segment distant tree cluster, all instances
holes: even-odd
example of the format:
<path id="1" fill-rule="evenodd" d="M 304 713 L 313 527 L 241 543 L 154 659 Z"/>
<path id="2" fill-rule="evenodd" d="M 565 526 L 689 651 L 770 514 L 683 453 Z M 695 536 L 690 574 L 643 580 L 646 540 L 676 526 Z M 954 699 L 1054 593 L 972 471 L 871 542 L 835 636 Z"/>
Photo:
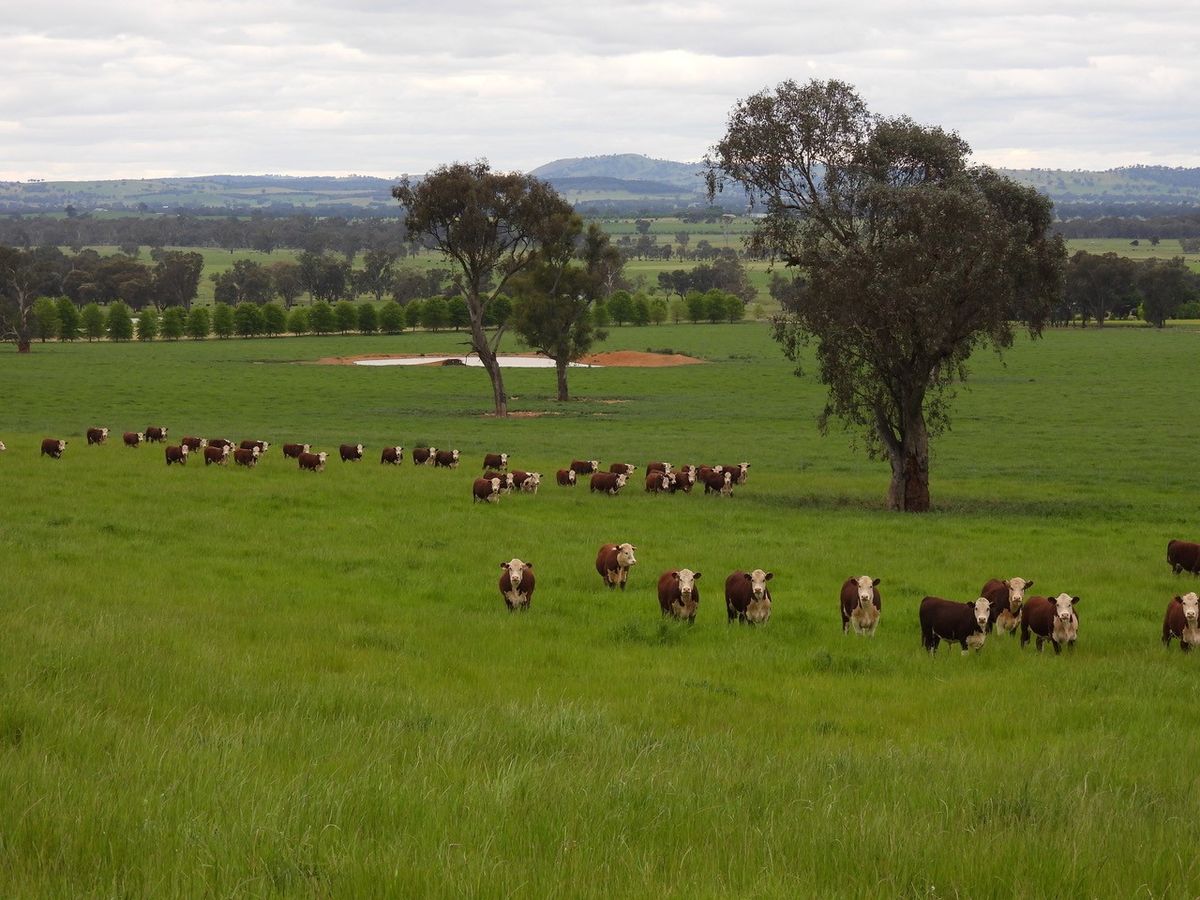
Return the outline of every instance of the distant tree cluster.
<path id="1" fill-rule="evenodd" d="M 1200 317 L 1200 275 L 1191 271 L 1182 258 L 1136 261 L 1113 253 L 1095 254 L 1079 251 L 1068 261 L 1062 303 L 1056 308 L 1054 316 L 1057 323 L 1065 324 L 1077 318 L 1085 326 L 1091 323 L 1102 326 L 1106 320 L 1138 317 L 1157 327 L 1163 327 L 1168 319 Z"/>
<path id="2" fill-rule="evenodd" d="M 657 280 L 659 288 L 669 295 L 675 295 L 682 299 L 691 291 L 706 292 L 715 289 L 737 296 L 746 305 L 757 297 L 758 290 L 751 284 L 744 266 L 736 256 L 727 252 L 719 255 L 710 263 L 703 263 L 689 270 L 681 269 L 659 273 Z"/>

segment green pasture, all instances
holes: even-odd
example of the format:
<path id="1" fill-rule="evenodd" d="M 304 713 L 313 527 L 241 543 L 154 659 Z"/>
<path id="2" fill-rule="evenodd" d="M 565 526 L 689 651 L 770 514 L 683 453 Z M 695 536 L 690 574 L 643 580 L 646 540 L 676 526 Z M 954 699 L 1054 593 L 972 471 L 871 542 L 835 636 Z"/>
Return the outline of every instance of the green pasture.
<path id="1" fill-rule="evenodd" d="M 1071 239 L 1066 242 L 1069 255 L 1082 250 L 1092 254 L 1114 253 L 1119 256 L 1139 261 L 1150 259 L 1169 260 L 1181 256 L 1193 271 L 1200 271 L 1200 254 L 1184 254 L 1178 240 L 1172 239 L 1163 239 L 1156 247 L 1147 240 L 1141 240 L 1135 247 L 1128 238 L 1105 238 L 1103 239 Z"/>
<path id="2" fill-rule="evenodd" d="M 481 369 L 314 366 L 319 356 L 461 350 L 454 334 L 40 346 L 0 359 L 0 709 L 0 896 L 967 897 L 1176 897 L 1200 893 L 1200 868 L 1190 837 L 1200 810 L 1195 770 L 1200 657 L 1162 649 L 1159 630 L 1167 598 L 1200 582 L 1170 575 L 1164 547 L 1173 536 L 1200 540 L 1196 495 L 1197 420 L 1180 401 L 1197 379 L 1197 329 L 1064 329 L 998 358 L 981 352 L 933 458 L 934 513 L 918 516 L 884 513 L 885 467 L 813 427 L 824 393 L 810 377 L 796 379 L 761 325 L 614 328 L 607 348 L 674 350 L 708 361 L 684 368 L 572 370 L 573 402 L 555 404 L 551 369 L 507 372 L 517 418 L 492 419 Z M 915 609 L 924 594 L 972 600 L 987 577 L 1020 575 L 1042 592 L 1079 594 L 1080 645 L 1060 658 L 993 636 L 979 655 L 922 652 Z M 552 473 L 575 456 L 611 461 L 752 462 L 749 482 L 729 498 L 647 495 L 634 485 L 615 498 L 555 486 Z M 164 466 L 161 448 L 124 449 L 118 433 L 155 423 L 182 434 L 310 442 L 325 450 L 362 440 L 368 459 L 304 474 L 272 448 L 257 470 Z M 472 505 L 469 487 L 484 451 L 501 451 L 550 477 L 538 495 Z M 731 570 L 773 570 L 774 616 L 760 629 L 726 624 L 720 587 Z M 836 607 L 840 582 L 860 573 L 882 577 L 883 617 L 874 640 L 843 636 Z M 693 628 L 660 620 L 654 588 L 659 572 L 684 565 L 701 571 L 702 604 Z M 426 442 L 463 451 L 460 471 L 378 465 L 380 446 Z M 539 580 L 531 612 L 510 616 L 496 588 L 501 560 L 532 560 Z M 607 591 L 592 565 L 600 543 L 627 540 L 639 548 L 628 592 Z M 43 436 L 71 441 L 62 461 L 37 457 Z M 108 446 L 85 446 L 88 425 L 112 428 Z"/>

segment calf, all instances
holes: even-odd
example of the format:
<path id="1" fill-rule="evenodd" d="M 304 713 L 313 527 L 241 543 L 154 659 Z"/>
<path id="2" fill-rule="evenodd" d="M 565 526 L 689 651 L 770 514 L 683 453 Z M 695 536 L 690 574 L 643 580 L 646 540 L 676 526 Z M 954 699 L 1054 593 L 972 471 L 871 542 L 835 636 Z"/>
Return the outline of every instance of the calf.
<path id="1" fill-rule="evenodd" d="M 168 428 L 160 426 L 150 426 L 145 429 L 144 435 L 147 442 L 164 442 L 168 433 Z"/>
<path id="2" fill-rule="evenodd" d="M 524 562 L 517 557 L 509 561 L 500 563 L 500 567 L 504 570 L 499 581 L 499 588 L 505 603 L 509 611 L 527 611 L 530 606 L 536 582 L 531 563 Z"/>
<path id="3" fill-rule="evenodd" d="M 432 465 L 435 453 L 437 452 L 436 448 L 428 447 L 430 448 L 419 447 L 412 450 L 412 461 L 414 465 Z"/>
<path id="4" fill-rule="evenodd" d="M 499 483 L 499 491 L 503 493 L 509 493 L 514 489 L 515 485 L 514 474 L 490 470 L 483 473 L 482 477 L 486 480 L 498 479 Z"/>
<path id="5" fill-rule="evenodd" d="M 695 473 L 681 470 L 680 472 L 675 474 L 670 485 L 670 492 L 675 493 L 681 491 L 689 494 L 696 482 L 696 477 Z"/>
<path id="6" fill-rule="evenodd" d="M 864 575 L 847 579 L 842 586 L 840 594 L 840 608 L 844 634 L 852 627 L 855 634 L 873 636 L 881 613 L 881 596 L 877 589 L 880 579 Z"/>
<path id="7" fill-rule="evenodd" d="M 360 443 L 356 444 L 341 444 L 339 448 L 340 457 L 343 462 L 348 461 L 360 461 L 363 457 L 364 446 Z"/>
<path id="8" fill-rule="evenodd" d="M 507 468 L 508 460 L 508 453 L 486 453 L 483 462 L 482 470 L 495 469 L 503 470 Z"/>
<path id="9" fill-rule="evenodd" d="M 495 502 L 499 500 L 501 480 L 496 477 L 490 478 L 481 478 L 474 479 L 472 490 L 473 502 Z"/>
<path id="10" fill-rule="evenodd" d="M 231 451 L 230 446 L 215 446 L 211 444 L 203 448 L 203 455 L 206 466 L 213 464 L 224 465 Z"/>
<path id="11" fill-rule="evenodd" d="M 991 579 L 983 586 L 980 595 L 989 601 L 990 608 L 988 629 L 989 633 L 994 627 L 1001 633 L 1014 635 L 1020 623 L 1020 613 L 1023 603 L 1025 590 L 1032 587 L 1035 582 L 1018 577 L 1014 577 L 1007 580 Z"/>
<path id="12" fill-rule="evenodd" d="M 648 493 L 661 493 L 670 491 L 674 480 L 671 475 L 659 470 L 655 470 L 648 473 L 645 478 L 645 491 Z"/>
<path id="13" fill-rule="evenodd" d="M 181 446 L 187 446 L 191 452 L 199 451 L 208 446 L 208 440 L 193 436 L 184 436 L 181 441 Z"/>
<path id="14" fill-rule="evenodd" d="M 599 471 L 599 462 L 596 460 L 573 460 L 570 465 L 570 469 L 578 474 L 591 474 Z"/>
<path id="15" fill-rule="evenodd" d="M 734 484 L 741 485 L 746 483 L 748 476 L 748 470 L 750 465 L 747 461 L 742 463 L 731 465 L 724 465 L 719 468 L 726 472 L 730 473 Z"/>
<path id="16" fill-rule="evenodd" d="M 403 446 L 384 447 L 381 453 L 381 464 L 386 464 L 399 465 L 403 460 Z"/>
<path id="17" fill-rule="evenodd" d="M 749 573 L 739 570 L 732 573 L 725 581 L 725 594 L 728 622 L 736 621 L 753 624 L 765 624 L 770 617 L 772 600 L 767 584 L 773 577 L 773 573 L 758 568 Z"/>
<path id="18" fill-rule="evenodd" d="M 299 468 L 303 470 L 318 472 L 323 470 L 327 461 L 328 454 L 325 452 L 314 453 L 310 452 L 303 452 L 297 457 Z"/>
<path id="19" fill-rule="evenodd" d="M 592 475 L 590 481 L 590 492 L 600 491 L 615 496 L 626 484 L 628 478 L 624 474 L 608 473 L 598 473 Z"/>
<path id="20" fill-rule="evenodd" d="M 1036 637 L 1036 647 L 1039 652 L 1043 649 L 1044 641 L 1049 640 L 1052 644 L 1056 654 L 1061 653 L 1061 645 L 1065 643 L 1072 651 L 1077 638 L 1078 618 L 1074 607 L 1079 602 L 1079 598 L 1063 593 L 1052 599 L 1039 596 L 1029 598 L 1021 611 L 1021 647 L 1027 645 L 1031 631 Z"/>
<path id="21" fill-rule="evenodd" d="M 144 433 L 132 432 L 125 432 L 123 435 L 123 442 L 126 447 L 138 447 L 142 443 L 145 438 Z"/>
<path id="22" fill-rule="evenodd" d="M 974 601 L 956 602 L 936 597 L 928 596 L 921 601 L 919 612 L 923 645 L 931 654 L 935 653 L 941 640 L 959 643 L 965 656 L 971 648 L 979 653 L 985 641 L 991 606 L 986 598 L 980 597 Z"/>
<path id="23" fill-rule="evenodd" d="M 658 582 L 658 596 L 662 615 L 682 619 L 693 625 L 700 600 L 700 593 L 694 582 L 701 577 L 701 573 L 685 568 L 662 573 Z"/>
<path id="24" fill-rule="evenodd" d="M 177 463 L 185 466 L 186 464 L 190 449 L 185 443 L 177 446 L 169 445 L 165 447 L 165 461 L 167 466 Z"/>
<path id="25" fill-rule="evenodd" d="M 728 496 L 732 496 L 733 478 L 731 473 L 727 471 L 717 473 L 713 473 L 704 478 L 705 494 L 715 493 L 721 495 Z"/>
<path id="26" fill-rule="evenodd" d="M 67 442 L 63 440 L 49 438 L 45 438 L 41 443 L 41 447 L 40 456 L 49 456 L 55 459 L 60 459 L 67 446 Z"/>
<path id="27" fill-rule="evenodd" d="M 93 427 L 87 429 L 86 436 L 88 445 L 99 444 L 105 443 L 109 435 L 109 429 L 106 427 Z"/>
<path id="28" fill-rule="evenodd" d="M 239 449 L 248 450 L 258 448 L 260 456 L 265 454 L 268 450 L 270 445 L 269 441 L 249 440 L 243 440 L 239 445 Z"/>
<path id="29" fill-rule="evenodd" d="M 286 443 L 282 445 L 282 453 L 285 458 L 297 458 L 304 453 L 310 452 L 311 446 L 306 443 Z"/>
<path id="30" fill-rule="evenodd" d="M 596 561 L 596 568 L 606 585 L 611 589 L 619 585 L 624 592 L 630 568 L 637 563 L 635 555 L 636 549 L 632 544 L 625 542 L 618 544 L 604 544 L 599 549 Z"/>
<path id="31" fill-rule="evenodd" d="M 253 447 L 249 448 L 239 448 L 234 451 L 233 455 L 236 464 L 247 467 L 255 467 L 260 458 L 260 452 L 258 447 Z"/>
<path id="32" fill-rule="evenodd" d="M 434 455 L 434 466 L 454 469 L 459 465 L 460 457 L 460 451 L 456 450 L 439 450 Z"/>
<path id="33" fill-rule="evenodd" d="M 569 486 L 574 487 L 577 482 L 577 473 L 572 469 L 558 469 L 556 475 L 556 479 L 559 486 Z"/>
<path id="34" fill-rule="evenodd" d="M 672 466 L 669 462 L 653 461 L 647 464 L 646 469 L 647 473 L 659 472 L 669 474 L 672 472 Z"/>
<path id="35" fill-rule="evenodd" d="M 1188 652 L 1195 645 L 1200 644 L 1200 598 L 1195 591 L 1181 596 L 1176 596 L 1169 602 L 1163 624 L 1163 645 L 1169 647 L 1171 638 L 1178 637 L 1183 652 Z"/>
<path id="36" fill-rule="evenodd" d="M 628 476 L 632 474 L 636 470 L 637 466 L 633 464 L 623 463 L 612 463 L 609 467 L 609 472 L 616 474 L 624 474 Z"/>
<path id="37" fill-rule="evenodd" d="M 1168 543 L 1167 550 L 1167 562 L 1172 568 L 1174 574 L 1178 575 L 1182 571 L 1187 571 L 1195 575 L 1200 575 L 1200 543 L 1173 540 Z"/>

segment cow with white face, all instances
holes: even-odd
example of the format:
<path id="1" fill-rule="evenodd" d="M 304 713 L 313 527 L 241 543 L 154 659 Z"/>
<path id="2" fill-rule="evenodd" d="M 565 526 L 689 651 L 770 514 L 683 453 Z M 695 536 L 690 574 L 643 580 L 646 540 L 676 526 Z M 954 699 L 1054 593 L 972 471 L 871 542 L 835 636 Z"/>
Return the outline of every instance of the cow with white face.
<path id="1" fill-rule="evenodd" d="M 604 544 L 599 549 L 596 561 L 596 568 L 607 586 L 611 589 L 619 586 L 621 590 L 625 590 L 630 568 L 637 563 L 635 554 L 637 548 L 630 543 L 625 542 L 618 544 L 614 543 Z"/>
<path id="2" fill-rule="evenodd" d="M 540 485 L 542 474 L 537 472 L 530 472 L 528 476 L 521 484 L 521 490 L 526 493 L 536 494 Z"/>
<path id="3" fill-rule="evenodd" d="M 1029 598 L 1022 608 L 1021 619 L 1021 647 L 1027 644 L 1032 632 L 1036 637 L 1036 647 L 1040 652 L 1048 639 L 1053 646 L 1056 654 L 1060 653 L 1064 642 L 1072 651 L 1078 634 L 1078 617 L 1075 607 L 1079 601 L 1079 597 L 1063 593 L 1054 598 L 1037 596 Z"/>
<path id="4" fill-rule="evenodd" d="M 1169 647 L 1171 638 L 1178 637 L 1181 649 L 1186 653 L 1194 646 L 1200 644 L 1200 597 L 1195 591 L 1184 595 L 1173 597 L 1168 606 L 1163 627 L 1163 645 Z"/>
<path id="5" fill-rule="evenodd" d="M 509 611 L 526 611 L 530 606 L 535 585 L 535 579 L 532 563 L 523 562 L 520 558 L 515 558 L 499 564 L 503 572 L 499 582 L 499 588 L 505 603 Z"/>
<path id="6" fill-rule="evenodd" d="M 772 598 L 767 584 L 773 577 L 773 573 L 757 568 L 748 573 L 740 570 L 734 572 L 726 579 L 725 588 L 728 621 L 738 621 L 753 624 L 764 624 L 770 618 Z"/>
<path id="7" fill-rule="evenodd" d="M 880 616 L 881 604 L 880 594 L 876 586 L 880 583 L 880 579 L 864 575 L 848 579 L 842 586 L 840 594 L 840 605 L 843 628 L 845 634 L 852 628 L 855 634 L 873 636 Z"/>
<path id="8" fill-rule="evenodd" d="M 700 594 L 695 582 L 701 577 L 701 573 L 685 568 L 665 572 L 661 575 L 658 584 L 658 594 L 662 615 L 677 618 L 693 624 L 700 601 Z"/>
<path id="9" fill-rule="evenodd" d="M 987 599 L 991 606 L 988 630 L 994 628 L 1001 633 L 1014 635 L 1020 623 L 1020 612 L 1023 605 L 1025 592 L 1033 586 L 1034 582 L 1020 577 L 1013 577 L 1007 580 L 991 579 L 986 582 L 981 591 L 981 596 Z"/>
<path id="10" fill-rule="evenodd" d="M 933 596 L 927 596 L 920 602 L 919 613 L 923 645 L 931 654 L 935 653 L 942 640 L 959 643 L 964 656 L 972 649 L 978 651 L 982 649 L 986 638 L 990 607 L 989 601 L 982 597 L 966 602 L 956 602 Z"/>

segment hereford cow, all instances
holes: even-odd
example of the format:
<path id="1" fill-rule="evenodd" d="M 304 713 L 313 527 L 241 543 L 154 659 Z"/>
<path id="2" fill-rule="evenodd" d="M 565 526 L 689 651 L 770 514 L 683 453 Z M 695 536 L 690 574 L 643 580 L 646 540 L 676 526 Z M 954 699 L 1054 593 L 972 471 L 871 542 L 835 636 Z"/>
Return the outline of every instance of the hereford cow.
<path id="1" fill-rule="evenodd" d="M 40 456 L 49 456 L 55 459 L 60 459 L 67 446 L 67 442 L 63 440 L 48 438 L 42 440 Z"/>
<path id="2" fill-rule="evenodd" d="M 1021 646 L 1025 647 L 1031 632 L 1036 636 L 1036 648 L 1040 652 L 1043 648 L 1044 641 L 1049 640 L 1052 644 L 1056 654 L 1061 653 L 1061 646 L 1065 643 L 1072 651 L 1077 638 L 1078 618 L 1074 607 L 1079 602 L 1079 598 L 1063 593 L 1052 599 L 1036 596 L 1028 599 L 1021 611 Z"/>
<path id="3" fill-rule="evenodd" d="M 144 433 L 134 432 L 125 432 L 123 435 L 123 442 L 126 447 L 138 447 L 145 439 Z"/>
<path id="4" fill-rule="evenodd" d="M 855 634 L 873 636 L 881 613 L 881 596 L 877 589 L 880 579 L 864 575 L 847 579 L 842 586 L 840 594 L 840 608 L 844 634 L 852 628 Z"/>
<path id="5" fill-rule="evenodd" d="M 202 450 L 209 445 L 207 439 L 193 436 L 184 436 L 181 441 L 181 446 L 187 446 L 191 452 L 196 452 Z"/>
<path id="6" fill-rule="evenodd" d="M 207 445 L 208 447 L 227 448 L 231 451 L 236 448 L 233 441 L 223 438 L 218 438 L 216 439 L 209 439 Z"/>
<path id="7" fill-rule="evenodd" d="M 724 471 L 719 473 L 713 473 L 704 478 L 705 494 L 713 493 L 726 496 L 732 496 L 733 480 L 732 472 Z"/>
<path id="8" fill-rule="evenodd" d="M 965 656 L 971 648 L 980 652 L 986 638 L 988 621 L 991 607 L 987 599 L 980 597 L 974 601 L 956 602 L 936 597 L 928 596 L 921 601 L 919 612 L 923 645 L 931 654 L 935 653 L 941 640 L 959 643 Z"/>
<path id="9" fill-rule="evenodd" d="M 1167 550 L 1167 560 L 1176 576 L 1182 571 L 1187 571 L 1195 575 L 1200 575 L 1200 543 L 1173 540 L 1168 543 Z"/>
<path id="10" fill-rule="evenodd" d="M 306 443 L 286 443 L 282 445 L 282 453 L 285 458 L 297 458 L 303 453 L 310 452 L 311 446 Z"/>
<path id="11" fill-rule="evenodd" d="M 618 544 L 605 544 L 600 547 L 596 561 L 596 569 L 609 589 L 619 586 L 624 592 L 630 568 L 638 562 L 635 557 L 636 547 L 626 542 Z"/>
<path id="12" fill-rule="evenodd" d="M 648 493 L 659 493 L 668 492 L 671 490 L 673 479 L 671 475 L 659 470 L 655 470 L 648 473 L 645 478 L 645 491 Z"/>
<path id="13" fill-rule="evenodd" d="M 1163 645 L 1169 647 L 1171 638 L 1178 637 L 1183 652 L 1188 652 L 1194 646 L 1200 644 L 1200 598 L 1195 591 L 1181 596 L 1174 597 L 1168 605 L 1163 625 Z"/>
<path id="14" fill-rule="evenodd" d="M 626 484 L 628 478 L 624 474 L 608 473 L 598 473 L 592 475 L 590 481 L 590 492 L 600 491 L 615 496 Z"/>
<path id="15" fill-rule="evenodd" d="M 539 487 L 540 487 L 541 473 L 516 470 L 511 473 L 514 487 L 525 493 L 529 493 L 536 494 Z"/>
<path id="16" fill-rule="evenodd" d="M 514 473 L 501 472 L 493 470 L 489 470 L 484 472 L 482 477 L 486 480 L 498 479 L 499 483 L 499 491 L 502 493 L 510 493 L 515 487 Z"/>
<path id="17" fill-rule="evenodd" d="M 233 455 L 236 464 L 247 467 L 255 467 L 261 456 L 258 446 L 249 448 L 239 448 L 234 451 Z"/>
<path id="18" fill-rule="evenodd" d="M 623 474 L 629 476 L 637 469 L 637 466 L 633 464 L 623 463 L 611 463 L 608 472 L 615 474 Z"/>
<path id="19" fill-rule="evenodd" d="M 1007 580 L 991 579 L 983 586 L 980 595 L 988 600 L 991 608 L 988 628 L 989 632 L 995 627 L 1001 634 L 1015 634 L 1020 622 L 1020 611 L 1023 604 L 1025 591 L 1033 586 L 1034 582 L 1018 577 L 1014 577 Z"/>
<path id="20" fill-rule="evenodd" d="M 712 474 L 722 474 L 725 468 L 721 465 L 712 466 L 706 465 L 702 465 L 698 467 L 692 467 L 692 470 L 696 476 L 698 481 L 703 481 Z"/>
<path id="21" fill-rule="evenodd" d="M 693 624 L 700 601 L 700 593 L 694 582 L 701 577 L 701 573 L 686 568 L 662 573 L 658 582 L 658 597 L 663 617 L 671 616 Z"/>
<path id="22" fill-rule="evenodd" d="M 483 462 L 482 470 L 494 469 L 503 470 L 507 469 L 508 459 L 508 453 L 486 453 Z"/>
<path id="23" fill-rule="evenodd" d="M 328 454 L 325 452 L 314 453 L 310 452 L 302 452 L 298 458 L 299 469 L 318 472 L 323 470 L 327 461 Z"/>
<path id="24" fill-rule="evenodd" d="M 381 453 L 381 464 L 388 464 L 399 465 L 403 460 L 403 446 L 393 446 L 391 447 L 384 447 Z"/>
<path id="25" fill-rule="evenodd" d="M 671 463 L 660 461 L 652 461 L 647 464 L 646 469 L 647 473 L 660 472 L 665 474 L 669 474 L 673 471 Z"/>
<path id="26" fill-rule="evenodd" d="M 728 622 L 736 621 L 753 624 L 765 624 L 770 617 L 772 600 L 767 584 L 773 577 L 773 573 L 758 568 L 749 573 L 739 570 L 732 573 L 725 581 L 725 594 Z"/>
<path id="27" fill-rule="evenodd" d="M 434 455 L 434 466 L 454 469 L 459 465 L 460 457 L 460 453 L 458 449 L 452 450 L 439 450 Z"/>
<path id="28" fill-rule="evenodd" d="M 364 445 L 358 443 L 356 444 L 341 444 L 339 448 L 340 457 L 343 462 L 348 461 L 360 461 L 363 457 Z"/>
<path id="29" fill-rule="evenodd" d="M 239 449 L 247 450 L 258 449 L 260 457 L 268 451 L 270 444 L 268 441 L 253 440 L 243 440 L 239 445 Z"/>
<path id="30" fill-rule="evenodd" d="M 474 480 L 472 489 L 473 503 L 482 501 L 491 502 L 497 502 L 500 496 L 501 484 L 501 479 L 494 477 L 489 479 L 480 477 Z"/>
<path id="31" fill-rule="evenodd" d="M 681 471 L 673 476 L 669 489 L 672 494 L 681 491 L 689 494 L 696 482 L 696 477 L 695 472 Z"/>
<path id="32" fill-rule="evenodd" d="M 224 465 L 226 462 L 231 452 L 230 446 L 214 446 L 211 443 L 203 449 L 203 455 L 206 466 L 213 464 Z"/>
<path id="33" fill-rule="evenodd" d="M 556 479 L 559 486 L 569 486 L 574 487 L 577 482 L 577 473 L 572 469 L 558 469 L 556 475 Z"/>
<path id="34" fill-rule="evenodd" d="M 190 449 L 185 443 L 177 446 L 169 445 L 165 447 L 165 460 L 167 466 L 177 463 L 185 466 L 186 464 Z"/>
<path id="35" fill-rule="evenodd" d="M 432 465 L 437 449 L 432 447 L 417 447 L 412 452 L 412 461 L 414 465 Z"/>
<path id="36" fill-rule="evenodd" d="M 730 465 L 724 465 L 719 468 L 726 472 L 730 473 L 734 484 L 738 485 L 742 485 L 746 483 L 748 476 L 748 470 L 750 465 L 747 461 L 742 463 Z"/>
<path id="37" fill-rule="evenodd" d="M 93 427 L 87 429 L 86 436 L 88 445 L 99 444 L 105 443 L 109 435 L 109 429 L 106 427 Z"/>
<path id="38" fill-rule="evenodd" d="M 150 426 L 145 429 L 144 433 L 146 442 L 164 442 L 168 434 L 168 428 L 160 426 Z"/>
<path id="39" fill-rule="evenodd" d="M 530 606 L 536 582 L 531 563 L 524 562 L 517 557 L 509 561 L 500 563 L 500 567 L 504 570 L 499 581 L 499 588 L 505 603 L 509 611 L 527 611 Z"/>
<path id="40" fill-rule="evenodd" d="M 578 474 L 592 474 L 599 471 L 599 462 L 596 460 L 573 460 L 570 465 L 570 469 Z"/>

